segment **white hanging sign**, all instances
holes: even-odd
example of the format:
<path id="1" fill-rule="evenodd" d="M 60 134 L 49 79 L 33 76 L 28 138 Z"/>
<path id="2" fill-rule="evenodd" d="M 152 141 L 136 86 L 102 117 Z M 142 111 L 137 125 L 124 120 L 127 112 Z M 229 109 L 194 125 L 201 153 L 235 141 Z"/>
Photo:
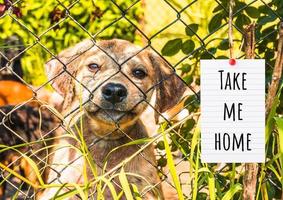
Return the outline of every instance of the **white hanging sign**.
<path id="1" fill-rule="evenodd" d="M 201 66 L 201 158 L 202 162 L 211 163 L 237 163 L 264 162 L 265 156 L 265 60 L 247 59 L 245 60 L 237 60 L 236 63 L 229 64 L 229 60 L 201 60 L 200 64 Z"/>

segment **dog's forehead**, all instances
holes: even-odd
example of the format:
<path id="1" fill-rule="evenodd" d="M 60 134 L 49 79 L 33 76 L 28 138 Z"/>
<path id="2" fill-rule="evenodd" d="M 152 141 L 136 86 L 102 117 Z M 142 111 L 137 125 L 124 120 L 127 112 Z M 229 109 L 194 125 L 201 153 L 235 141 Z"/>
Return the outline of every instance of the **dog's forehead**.
<path id="1" fill-rule="evenodd" d="M 111 40 L 103 40 L 98 42 L 97 45 L 98 46 L 102 49 L 106 51 L 107 52 L 111 52 L 117 54 L 135 53 L 136 53 L 141 50 L 141 47 L 138 46 L 128 41 L 119 39 L 113 39 Z"/>
<path id="2" fill-rule="evenodd" d="M 146 62 L 147 52 L 144 50 L 139 46 L 127 41 L 118 39 L 114 39 L 112 40 L 107 40 L 101 41 L 97 44 L 101 50 L 106 55 L 107 55 L 119 63 L 123 63 L 125 61 L 129 59 L 129 60 L 137 62 Z"/>
<path id="3" fill-rule="evenodd" d="M 123 64 L 131 65 L 131 64 L 135 65 L 140 63 L 146 66 L 151 66 L 151 62 L 149 58 L 149 51 L 140 47 L 140 46 L 134 44 L 128 41 L 119 39 L 113 39 L 111 40 L 103 40 L 96 42 L 91 41 L 93 40 L 85 40 L 71 48 L 65 50 L 65 51 L 61 52 L 59 56 L 64 62 L 63 57 L 68 58 L 74 58 L 74 61 L 82 60 L 85 63 L 89 62 L 98 61 L 105 62 L 105 60 L 109 60 L 111 62 L 115 62 L 118 64 Z"/>

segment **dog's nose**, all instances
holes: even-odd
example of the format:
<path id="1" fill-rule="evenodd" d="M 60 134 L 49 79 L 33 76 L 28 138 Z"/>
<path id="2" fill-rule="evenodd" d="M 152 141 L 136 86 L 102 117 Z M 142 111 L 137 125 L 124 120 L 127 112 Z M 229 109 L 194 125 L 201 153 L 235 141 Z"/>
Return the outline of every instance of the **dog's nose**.
<path id="1" fill-rule="evenodd" d="M 108 101 L 112 103 L 113 104 L 121 102 L 121 101 L 127 97 L 127 90 L 123 85 L 114 83 L 109 83 L 104 86 L 103 85 L 102 92 L 103 98 Z"/>

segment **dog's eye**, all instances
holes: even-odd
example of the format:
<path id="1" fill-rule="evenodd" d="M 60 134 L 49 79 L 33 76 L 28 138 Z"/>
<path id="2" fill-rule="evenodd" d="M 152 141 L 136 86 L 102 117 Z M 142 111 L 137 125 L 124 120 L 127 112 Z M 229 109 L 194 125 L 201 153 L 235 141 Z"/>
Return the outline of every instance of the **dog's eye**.
<path id="1" fill-rule="evenodd" d="M 141 79 L 145 78 L 146 74 L 147 75 L 145 71 L 141 69 L 134 69 L 132 72 L 135 77 L 139 79 Z"/>
<path id="2" fill-rule="evenodd" d="M 99 65 L 95 63 L 92 63 L 88 65 L 88 69 L 91 71 L 97 71 L 99 69 Z"/>

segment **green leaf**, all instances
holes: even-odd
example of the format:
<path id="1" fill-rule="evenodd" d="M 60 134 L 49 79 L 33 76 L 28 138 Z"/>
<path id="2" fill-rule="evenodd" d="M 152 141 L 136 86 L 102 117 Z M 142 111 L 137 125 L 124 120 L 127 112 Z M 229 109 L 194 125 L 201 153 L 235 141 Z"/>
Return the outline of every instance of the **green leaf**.
<path id="1" fill-rule="evenodd" d="M 200 85 L 200 78 L 196 78 L 195 83 L 198 85 Z"/>
<path id="2" fill-rule="evenodd" d="M 194 42 L 192 40 L 189 40 L 185 41 L 182 45 L 182 51 L 184 54 L 188 54 L 192 52 L 194 50 L 195 46 Z"/>
<path id="3" fill-rule="evenodd" d="M 279 9 L 278 8 L 276 12 L 281 16 L 283 16 L 283 7 Z"/>
<path id="4" fill-rule="evenodd" d="M 233 10 L 236 11 L 242 9 L 248 5 L 244 2 L 238 1 L 236 1 L 235 4 L 235 6 Z"/>
<path id="5" fill-rule="evenodd" d="M 260 6 L 259 5 L 258 9 L 260 13 L 264 14 L 268 14 L 267 10 L 269 10 L 265 8 L 267 7 L 264 5 Z"/>
<path id="6" fill-rule="evenodd" d="M 176 188 L 178 196 L 178 199 L 183 200 L 184 200 L 184 198 L 181 185 L 179 180 L 178 175 L 176 170 L 173 156 L 171 151 L 170 148 L 167 137 L 164 131 L 164 126 L 165 125 L 161 126 L 161 134 L 162 134 L 165 147 L 165 150 L 167 158 L 168 165 L 170 174 L 171 174 L 175 188 Z"/>
<path id="7" fill-rule="evenodd" d="M 213 48 L 215 47 L 207 49 L 208 52 L 210 52 L 210 54 L 215 54 L 217 50 L 217 48 Z"/>
<path id="8" fill-rule="evenodd" d="M 128 180 L 127 179 L 125 172 L 123 167 L 122 167 L 120 172 L 119 174 L 119 178 L 121 185 L 123 189 L 123 191 L 125 195 L 127 200 L 133 200 L 132 192 L 131 191 Z"/>
<path id="9" fill-rule="evenodd" d="M 216 188 L 215 190 L 215 179 L 213 173 L 209 173 L 208 176 L 208 182 L 209 194 L 210 198 L 208 199 L 213 200 L 217 199 L 216 198 L 215 193 Z"/>
<path id="10" fill-rule="evenodd" d="M 222 6 L 219 5 L 213 9 L 213 13 L 215 13 L 223 9 Z"/>
<path id="11" fill-rule="evenodd" d="M 193 137 L 191 143 L 191 148 L 190 161 L 193 162 L 193 157 L 195 153 L 198 142 L 199 144 L 200 134 L 200 120 L 199 120 L 193 134 Z M 191 173 L 192 175 L 192 172 Z"/>
<path id="12" fill-rule="evenodd" d="M 281 185 L 283 185 L 283 118 L 276 117 L 278 118 L 275 118 L 276 123 L 278 132 L 278 136 L 279 150 L 281 167 Z"/>
<path id="13" fill-rule="evenodd" d="M 192 167 L 190 167 L 190 174 L 192 178 L 192 172 L 193 168 L 195 170 L 194 174 L 193 187 L 192 196 L 192 200 L 196 200 L 198 195 L 198 185 L 199 185 L 203 184 L 198 180 L 202 177 L 200 177 L 197 169 L 199 168 L 199 164 L 200 158 L 199 160 L 200 152 L 200 142 L 197 142 L 196 159 L 195 163 L 192 159 L 193 157 L 192 155 L 194 151 L 191 151 L 191 153 L 190 158 L 189 160 Z M 201 178 L 204 180 L 205 177 Z M 198 125 L 197 128 L 195 129 L 198 129 Z M 197 135 L 199 135 L 198 133 Z M 196 130 L 195 131 L 196 133 Z"/>
<path id="14" fill-rule="evenodd" d="M 188 119 L 186 125 L 186 130 L 188 131 L 192 130 L 195 125 L 196 122 L 195 121 L 192 117 L 191 119 Z"/>
<path id="15" fill-rule="evenodd" d="M 274 52 L 267 49 L 267 51 L 265 53 L 265 58 L 269 58 L 270 59 L 274 58 L 275 54 Z"/>
<path id="16" fill-rule="evenodd" d="M 232 199 L 234 195 L 238 192 L 242 190 L 242 185 L 238 183 L 234 185 L 233 185 L 223 197 L 222 200 L 228 200 Z"/>
<path id="17" fill-rule="evenodd" d="M 164 142 L 165 141 L 159 141 L 157 144 L 157 148 L 161 150 L 164 150 L 165 149 Z"/>
<path id="18" fill-rule="evenodd" d="M 279 100 L 282 88 L 283 88 L 283 85 L 279 90 L 276 96 L 273 101 L 270 112 L 269 113 L 267 117 L 265 129 L 265 143 L 267 144 L 271 135 L 272 131 L 273 131 L 274 123 L 274 118 L 276 114 L 276 110 L 278 106 L 280 101 Z"/>
<path id="19" fill-rule="evenodd" d="M 281 0 L 274 0 L 272 1 L 274 4 L 275 5 L 279 8 L 282 8 L 283 6 L 283 1 Z"/>
<path id="20" fill-rule="evenodd" d="M 125 144 L 118 146 L 114 148 L 108 153 L 104 159 L 105 163 L 109 158 L 109 157 L 111 154 L 112 153 L 121 148 L 133 145 L 138 145 L 147 143 L 152 141 L 152 138 L 140 138 L 142 139 L 137 139 L 129 142 Z"/>
<path id="21" fill-rule="evenodd" d="M 193 80 L 193 77 L 190 75 L 188 76 L 183 77 L 183 79 L 188 85 L 192 84 Z"/>
<path id="22" fill-rule="evenodd" d="M 198 192 L 197 196 L 197 200 L 204 200 L 209 199 L 207 197 L 208 195 L 204 192 Z"/>
<path id="23" fill-rule="evenodd" d="M 218 56 L 215 58 L 220 59 L 228 59 L 228 57 L 223 55 L 219 55 L 221 56 Z"/>
<path id="24" fill-rule="evenodd" d="M 182 40 L 180 38 L 176 38 L 178 39 L 169 40 L 162 49 L 161 51 L 162 55 L 167 56 L 172 56 L 178 53 L 180 50 L 182 46 Z"/>
<path id="25" fill-rule="evenodd" d="M 193 36 L 198 30 L 199 25 L 197 24 L 192 24 L 188 25 L 185 29 L 186 35 L 191 36 Z"/>
<path id="26" fill-rule="evenodd" d="M 138 188 L 135 184 L 131 184 L 133 192 L 135 199 L 136 200 L 142 200 L 141 194 L 139 193 Z"/>
<path id="27" fill-rule="evenodd" d="M 189 64 L 182 64 L 181 68 L 180 69 L 183 73 L 187 73 L 191 71 L 191 65 Z"/>
<path id="28" fill-rule="evenodd" d="M 221 13 L 217 13 L 219 14 L 214 15 L 210 21 L 208 27 L 210 33 L 216 30 L 220 27 L 222 23 L 223 15 Z"/>
<path id="29" fill-rule="evenodd" d="M 167 164 L 167 160 L 165 158 L 161 157 L 158 161 L 158 166 L 163 167 L 165 167 Z"/>
<path id="30" fill-rule="evenodd" d="M 205 51 L 201 54 L 200 58 L 203 59 L 212 59 L 213 57 L 211 54 L 206 51 Z"/>
<path id="31" fill-rule="evenodd" d="M 228 39 L 225 39 L 221 41 L 218 47 L 218 49 L 222 50 L 226 50 L 229 49 L 229 43 Z"/>
<path id="32" fill-rule="evenodd" d="M 245 9 L 245 10 L 248 16 L 252 18 L 258 18 L 260 15 L 259 10 L 258 12 L 257 8 L 250 6 Z"/>
<path id="33" fill-rule="evenodd" d="M 259 17 L 257 23 L 260 25 L 264 25 L 270 22 L 272 22 L 276 19 L 276 15 L 272 14 L 273 15 L 270 15 Z"/>
<path id="34" fill-rule="evenodd" d="M 215 184 L 215 178 L 213 173 L 206 167 L 203 167 L 199 169 L 198 170 L 199 173 L 204 172 L 209 173 L 205 176 L 207 177 L 209 192 L 209 196 L 210 198 L 208 199 L 212 200 L 216 199 L 215 194 L 216 187 Z"/>
<path id="35" fill-rule="evenodd" d="M 243 29 L 244 25 L 247 25 L 251 23 L 251 22 L 250 18 L 243 14 L 239 14 L 237 17 L 237 18 L 235 22 L 236 26 L 241 29 Z"/>

